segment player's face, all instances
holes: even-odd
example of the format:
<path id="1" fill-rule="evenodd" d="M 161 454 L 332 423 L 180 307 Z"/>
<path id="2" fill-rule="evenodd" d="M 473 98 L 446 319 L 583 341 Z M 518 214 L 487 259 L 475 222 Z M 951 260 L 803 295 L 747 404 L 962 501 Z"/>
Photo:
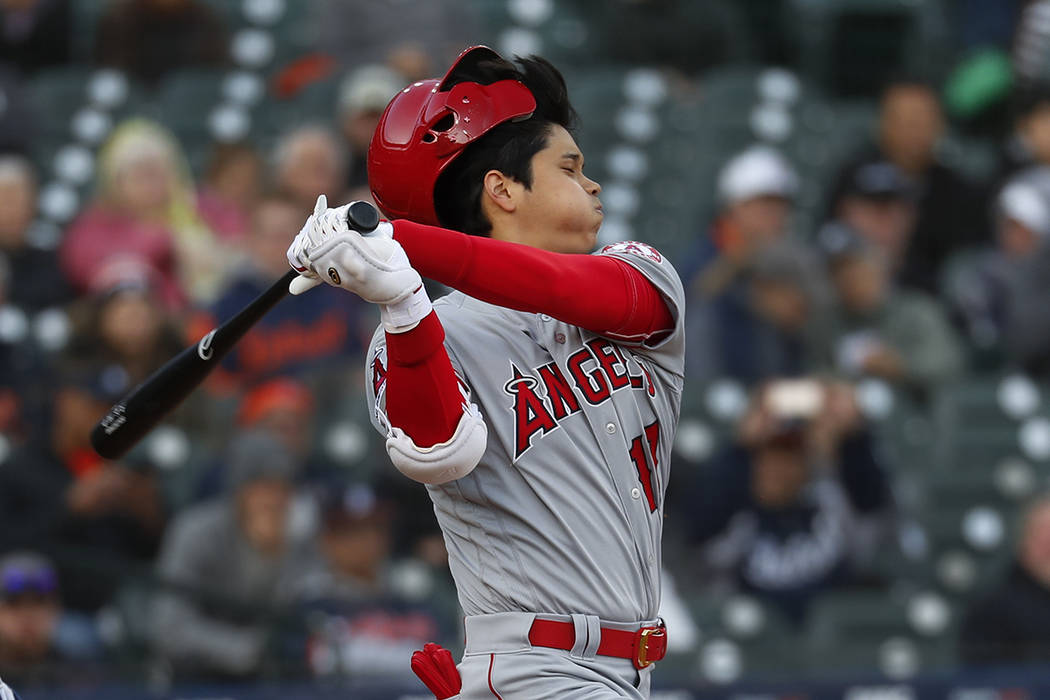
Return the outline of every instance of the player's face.
<path id="1" fill-rule="evenodd" d="M 553 125 L 546 146 L 531 159 L 532 187 L 523 192 L 521 205 L 518 210 L 519 220 L 525 222 L 523 229 L 529 245 L 554 252 L 567 253 L 588 253 L 594 249 L 598 231 L 603 219 L 601 204 L 598 195 L 601 190 L 600 185 L 583 174 L 584 158 L 574 139 L 562 126 Z"/>

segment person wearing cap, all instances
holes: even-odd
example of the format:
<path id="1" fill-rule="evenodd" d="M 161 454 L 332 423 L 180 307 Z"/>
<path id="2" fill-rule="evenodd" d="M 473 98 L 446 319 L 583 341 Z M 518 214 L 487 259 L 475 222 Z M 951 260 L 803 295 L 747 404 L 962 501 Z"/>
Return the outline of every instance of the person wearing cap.
<path id="1" fill-rule="evenodd" d="M 914 76 L 897 76 L 886 83 L 880 96 L 879 117 L 871 140 L 848 158 L 833 181 L 829 216 L 844 218 L 839 202 L 851 188 L 856 190 L 855 175 L 865 164 L 884 162 L 894 166 L 913 186 L 907 197 L 883 198 L 883 204 L 896 203 L 898 207 L 883 207 L 884 224 L 890 227 L 890 218 L 896 219 L 902 235 L 907 237 L 901 259 L 900 278 L 902 282 L 931 293 L 936 293 L 940 269 L 953 252 L 981 243 L 987 238 L 988 220 L 986 210 L 987 192 L 956 168 L 944 162 L 938 149 L 945 131 L 945 121 L 937 87 L 925 80 Z"/>
<path id="2" fill-rule="evenodd" d="M 347 176 L 346 185 L 349 190 L 362 190 L 366 196 L 354 199 L 368 199 L 366 160 L 369 143 L 385 108 L 393 96 L 410 81 L 388 66 L 380 64 L 368 64 L 349 72 L 340 84 L 337 99 L 337 117 L 339 128 L 347 149 Z"/>
<path id="3" fill-rule="evenodd" d="M 0 677 L 25 689 L 29 685 L 99 676 L 101 670 L 96 663 L 101 657 L 104 648 L 97 629 L 90 617 L 69 612 L 63 608 L 57 570 L 46 557 L 31 551 L 15 551 L 0 557 Z"/>
<path id="4" fill-rule="evenodd" d="M 289 583 L 281 596 L 301 609 L 326 611 L 329 623 L 307 629 L 309 654 L 307 660 L 314 674 L 327 675 L 336 672 L 351 675 L 407 675 L 412 672 L 405 661 L 415 649 L 436 638 L 450 643 L 458 637 L 460 611 L 453 587 L 430 578 L 420 562 L 394 559 L 392 522 L 394 514 L 391 502 L 368 483 L 337 483 L 320 492 L 320 526 L 315 557 Z M 326 652 L 340 659 L 337 670 L 319 662 Z M 337 618 L 344 624 L 331 624 Z"/>
<path id="5" fill-rule="evenodd" d="M 824 254 L 833 286 L 836 306 L 831 338 L 834 369 L 848 378 L 877 377 L 911 391 L 921 398 L 926 398 L 937 388 L 957 375 L 963 368 L 962 349 L 944 311 L 936 300 L 920 292 L 901 288 L 893 280 L 891 264 L 886 250 L 843 222 L 831 222 L 818 231 L 818 244 Z"/>
<path id="6" fill-rule="evenodd" d="M 323 460 L 313 461 L 313 441 L 315 433 L 316 401 L 314 393 L 306 383 L 291 377 L 276 377 L 249 387 L 241 398 L 234 417 L 235 429 L 240 432 L 255 432 L 264 433 L 278 442 L 291 454 L 298 466 L 292 476 L 297 485 L 323 480 L 330 468 Z M 195 500 L 206 500 L 221 494 L 229 485 L 227 461 L 223 457 L 205 468 L 196 485 L 193 496 Z"/>
<path id="7" fill-rule="evenodd" d="M 699 551 L 697 578 L 715 588 L 723 586 L 760 596 L 795 624 L 803 623 L 808 604 L 818 592 L 859 582 L 865 564 L 881 540 L 893 506 L 886 471 L 849 385 L 805 378 L 770 382 L 753 391 L 750 405 L 737 427 L 736 439 L 695 476 L 687 490 L 691 497 L 686 526 L 689 540 Z"/>
<path id="8" fill-rule="evenodd" d="M 916 203 L 917 185 L 902 171 L 890 161 L 880 158 L 871 158 L 859 162 L 844 172 L 836 187 L 833 218 L 842 222 L 883 252 L 897 279 L 903 280 L 911 272 L 904 269 L 917 214 Z"/>
<path id="9" fill-rule="evenodd" d="M 942 283 L 942 294 L 975 350 L 975 361 L 996 367 L 1007 358 L 1008 335 L 1017 334 L 1020 347 L 1032 347 L 1034 352 L 1023 352 L 1018 356 L 1023 365 L 1028 363 L 1024 356 L 1031 354 L 1033 359 L 1040 354 L 1039 329 L 1010 324 L 1013 312 L 1027 306 L 1023 294 L 1040 294 L 1038 278 L 1048 252 L 1046 242 L 1050 236 L 1050 167 L 1035 167 L 1018 173 L 1002 187 L 995 204 L 995 245 L 957 253 L 949 260 Z"/>
<path id="10" fill-rule="evenodd" d="M 246 677 L 260 672 L 269 634 L 266 620 L 271 614 L 284 578 L 298 574 L 307 560 L 307 532 L 300 532 L 290 510 L 294 493 L 292 481 L 299 466 L 294 456 L 276 439 L 258 431 L 242 431 L 233 438 L 227 460 L 228 491 L 222 496 L 183 511 L 177 516 L 166 534 L 157 563 L 157 575 L 166 587 L 156 595 L 152 608 L 152 644 L 158 654 L 173 664 L 177 672 L 195 676 Z"/>
<path id="11" fill-rule="evenodd" d="M 774 341 L 767 339 L 776 332 L 754 311 L 751 282 L 755 261 L 771 247 L 792 247 L 788 230 L 798 183 L 797 173 L 781 154 L 767 146 L 753 146 L 732 157 L 722 168 L 717 181 L 718 213 L 707 235 L 699 238 L 683 269 L 689 302 L 686 313 L 686 328 L 690 351 L 687 356 L 687 373 L 692 380 L 706 381 L 721 376 L 730 376 L 749 383 L 768 375 L 796 369 L 769 364 L 762 356 Z"/>
<path id="12" fill-rule="evenodd" d="M 61 365 L 49 408 L 49 421 L 0 463 L 0 552 L 27 547 L 53 553 L 62 578 L 79 582 L 66 591 L 66 604 L 75 609 L 95 611 L 110 601 L 128 568 L 140 567 L 152 560 L 166 516 L 155 475 L 150 469 L 101 459 L 89 445 L 90 432 L 111 406 L 131 388 L 127 373 L 119 366 L 77 365 Z"/>
<path id="13" fill-rule="evenodd" d="M 983 357 L 990 363 L 1000 364 L 1004 361 L 1036 374 L 1046 374 L 1050 368 L 1050 312 L 1045 302 L 1050 286 L 1050 166 L 1040 166 L 1021 171 L 1008 181 L 999 193 L 996 204 L 996 245 L 958 256 L 945 278 L 945 293 L 978 348 L 985 351 Z"/>

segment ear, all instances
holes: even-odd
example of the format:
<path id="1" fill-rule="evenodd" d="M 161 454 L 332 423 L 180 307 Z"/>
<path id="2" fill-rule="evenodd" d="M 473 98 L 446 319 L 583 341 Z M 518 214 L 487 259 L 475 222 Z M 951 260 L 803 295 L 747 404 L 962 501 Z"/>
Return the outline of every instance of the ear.
<path id="1" fill-rule="evenodd" d="M 490 170 L 485 175 L 483 181 L 483 197 L 492 205 L 507 213 L 515 211 L 518 201 L 518 190 L 520 186 L 514 179 L 497 170 Z"/>

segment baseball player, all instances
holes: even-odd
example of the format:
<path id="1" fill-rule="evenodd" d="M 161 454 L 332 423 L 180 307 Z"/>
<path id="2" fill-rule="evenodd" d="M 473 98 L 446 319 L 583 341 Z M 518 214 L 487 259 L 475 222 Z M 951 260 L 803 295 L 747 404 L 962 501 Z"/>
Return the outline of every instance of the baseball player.
<path id="1" fill-rule="evenodd" d="M 369 150 L 369 179 L 374 199 L 391 219 L 367 237 L 348 229 L 345 206 L 329 210 L 323 197 L 288 251 L 289 263 L 302 274 L 291 285 L 296 294 L 324 280 L 379 305 L 382 322 L 367 353 L 367 391 L 375 425 L 386 437 L 386 451 L 399 471 L 427 485 L 445 541 L 465 618 L 465 652 L 457 673 L 430 644 L 420 663 L 449 695 L 459 690 L 459 698 L 648 698 L 651 667 L 666 651 L 665 629 L 658 618 L 664 495 L 683 382 L 683 290 L 675 270 L 660 253 L 644 243 L 620 242 L 591 255 L 602 219 L 598 184 L 584 175 L 584 157 L 571 134 L 575 118 L 561 73 L 536 56 L 511 63 L 484 46 L 465 50 L 443 78 L 418 82 L 397 93 L 384 112 Z M 456 290 L 431 304 L 420 277 L 434 279 Z"/>

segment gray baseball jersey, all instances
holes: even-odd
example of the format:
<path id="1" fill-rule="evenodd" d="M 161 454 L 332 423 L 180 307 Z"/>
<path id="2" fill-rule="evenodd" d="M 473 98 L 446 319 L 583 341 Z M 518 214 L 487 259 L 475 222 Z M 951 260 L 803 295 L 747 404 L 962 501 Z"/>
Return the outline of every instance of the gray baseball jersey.
<path id="1" fill-rule="evenodd" d="M 658 251 L 643 243 L 625 242 L 606 247 L 597 254 L 614 256 L 636 268 L 656 286 L 669 306 L 676 325 L 671 333 L 657 342 L 642 345 L 639 339 L 605 337 L 547 316 L 501 308 L 454 291 L 434 304 L 446 332 L 445 345 L 455 370 L 484 416 L 488 429 L 488 447 L 478 466 L 466 477 L 428 488 L 445 541 L 463 612 L 468 615 L 521 611 L 564 614 L 583 613 L 614 621 L 653 620 L 658 614 L 664 496 L 683 383 L 684 347 L 683 327 L 684 291 L 674 268 Z M 383 433 L 379 412 L 384 410 L 386 357 L 385 336 L 380 326 L 368 351 L 368 388 L 373 423 Z"/>

